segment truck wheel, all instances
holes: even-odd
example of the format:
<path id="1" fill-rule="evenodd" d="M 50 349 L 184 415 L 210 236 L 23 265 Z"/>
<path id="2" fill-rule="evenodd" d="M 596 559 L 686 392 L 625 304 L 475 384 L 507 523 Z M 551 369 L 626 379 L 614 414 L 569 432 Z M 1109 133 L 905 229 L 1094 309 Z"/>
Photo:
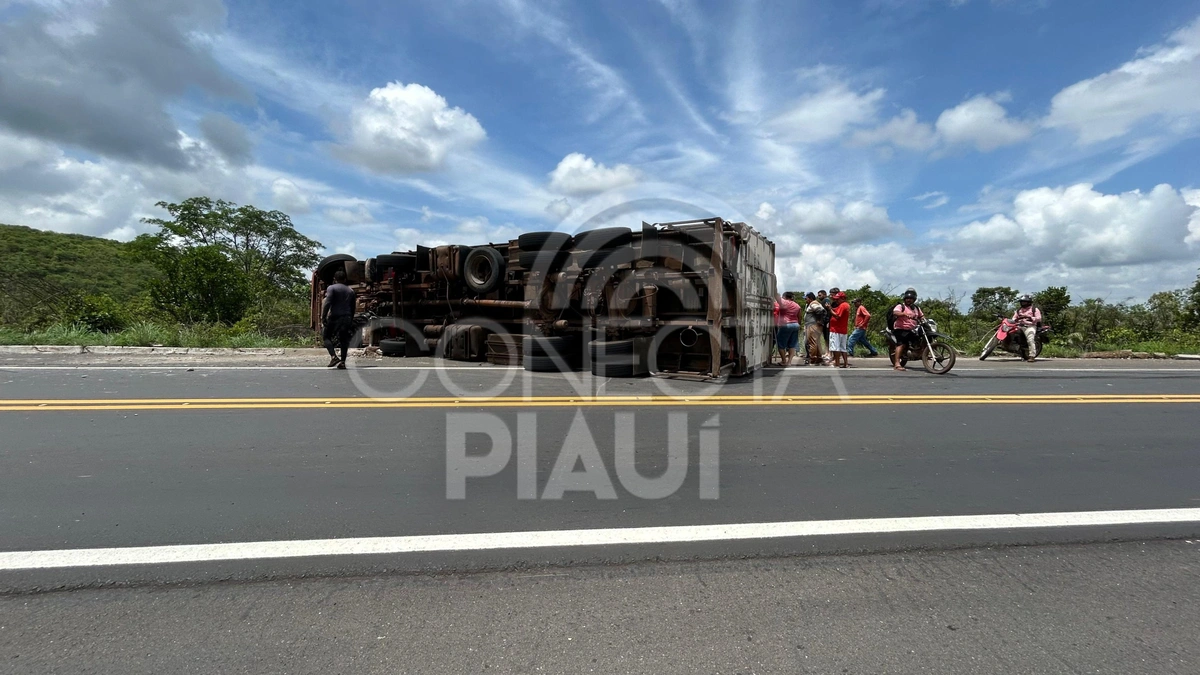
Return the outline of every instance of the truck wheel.
<path id="1" fill-rule="evenodd" d="M 354 256 L 347 254 L 334 254 L 323 259 L 319 262 L 316 268 L 316 272 L 318 277 L 327 284 L 331 284 L 335 273 L 339 270 L 344 270 L 344 263 L 348 261 L 357 261 Z"/>
<path id="2" fill-rule="evenodd" d="M 405 273 L 414 271 L 416 267 L 416 256 L 412 254 L 383 254 L 375 258 L 375 265 L 376 269 L 382 272 L 388 269 L 395 269 L 397 273 Z"/>
<path id="3" fill-rule="evenodd" d="M 464 266 L 464 280 L 468 288 L 474 292 L 480 294 L 490 293 L 497 289 L 504 280 L 505 272 L 505 262 L 498 250 L 488 246 L 481 246 L 473 249 L 467 254 Z"/>
<path id="4" fill-rule="evenodd" d="M 518 245 L 522 252 L 547 251 L 557 251 L 567 248 L 572 243 L 572 236 L 564 232 L 549 231 L 545 232 L 532 232 L 519 235 L 518 240 Z"/>
<path id="5" fill-rule="evenodd" d="M 611 227 L 592 230 L 577 234 L 574 238 L 574 248 L 578 250 L 593 250 L 626 246 L 632 244 L 632 232 L 629 228 L 621 227 Z"/>
<path id="6" fill-rule="evenodd" d="M 518 262 L 521 267 L 527 270 L 536 270 L 548 272 L 558 271 L 568 256 L 567 252 L 546 250 L 533 250 L 529 251 L 521 251 L 518 255 Z"/>

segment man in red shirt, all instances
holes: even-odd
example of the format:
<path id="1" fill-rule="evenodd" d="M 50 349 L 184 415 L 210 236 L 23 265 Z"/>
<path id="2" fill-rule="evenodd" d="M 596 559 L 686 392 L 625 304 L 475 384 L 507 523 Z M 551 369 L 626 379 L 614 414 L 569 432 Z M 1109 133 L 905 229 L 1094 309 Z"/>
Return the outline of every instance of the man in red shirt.
<path id="1" fill-rule="evenodd" d="M 844 368 L 849 367 L 848 358 L 848 340 L 850 313 L 850 308 L 847 302 L 845 293 L 839 291 L 833 295 L 830 309 L 829 334 L 829 350 L 835 367 L 840 367 Z"/>
<path id="2" fill-rule="evenodd" d="M 855 345 L 861 344 L 869 350 L 869 356 L 874 357 L 878 356 L 878 352 L 870 342 L 867 336 L 871 314 L 862 303 L 861 298 L 854 298 L 853 305 L 855 309 L 854 322 L 855 329 L 850 336 L 847 350 L 850 355 L 854 354 Z"/>

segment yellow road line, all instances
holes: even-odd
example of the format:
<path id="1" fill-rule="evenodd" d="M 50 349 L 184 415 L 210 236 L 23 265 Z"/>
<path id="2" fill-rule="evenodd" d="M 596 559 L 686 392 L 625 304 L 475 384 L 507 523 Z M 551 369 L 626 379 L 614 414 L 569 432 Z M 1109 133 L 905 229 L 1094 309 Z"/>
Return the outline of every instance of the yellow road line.
<path id="1" fill-rule="evenodd" d="M 682 397 L 662 396 L 623 396 L 479 397 L 430 397 L 399 399 L 341 398 L 144 399 L 0 400 L 0 412 L 79 411 L 337 409 L 412 408 L 609 407 L 774 406 L 861 405 L 988 405 L 1037 404 L 1050 405 L 1075 404 L 1200 403 L 1200 394 L 1158 395 L 869 395 L 844 397 L 836 396 L 764 396 L 738 395 Z"/>

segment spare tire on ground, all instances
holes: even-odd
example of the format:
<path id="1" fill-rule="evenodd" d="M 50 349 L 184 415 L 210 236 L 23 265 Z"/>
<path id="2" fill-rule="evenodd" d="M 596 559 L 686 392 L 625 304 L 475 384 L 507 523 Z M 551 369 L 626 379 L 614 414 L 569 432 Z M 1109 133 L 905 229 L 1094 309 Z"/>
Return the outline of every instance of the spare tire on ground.
<path id="1" fill-rule="evenodd" d="M 317 277 L 327 284 L 333 283 L 333 276 L 339 270 L 345 270 L 344 263 L 348 261 L 357 261 L 354 256 L 347 254 L 334 254 L 323 259 L 319 262 L 316 268 Z"/>
<path id="2" fill-rule="evenodd" d="M 537 372 L 560 372 L 571 371 L 577 368 L 580 362 L 579 341 L 570 337 L 554 336 L 550 337 L 540 336 L 528 336 L 523 342 L 523 361 L 526 370 Z"/>
<path id="3" fill-rule="evenodd" d="M 405 357 L 406 345 L 405 339 L 391 338 L 381 340 L 379 346 L 381 354 L 386 357 Z"/>

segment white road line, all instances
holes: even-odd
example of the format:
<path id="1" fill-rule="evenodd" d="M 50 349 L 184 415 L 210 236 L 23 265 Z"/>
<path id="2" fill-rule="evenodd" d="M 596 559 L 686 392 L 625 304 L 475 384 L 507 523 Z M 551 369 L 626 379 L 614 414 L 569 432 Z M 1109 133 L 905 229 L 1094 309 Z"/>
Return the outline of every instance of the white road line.
<path id="1" fill-rule="evenodd" d="M 135 371 L 209 370 L 220 371 L 333 371 L 325 366 L 230 366 L 180 365 L 131 365 L 109 366 L 84 365 L 72 366 L 10 365 L 0 364 L 0 371 L 114 370 Z M 1068 367 L 1054 368 L 1022 368 L 1018 366 L 1010 369 L 1002 367 L 958 367 L 951 372 L 1064 373 L 1074 373 L 1081 372 L 1119 374 L 1124 373 L 1187 373 L 1200 374 L 1200 367 L 1180 368 L 1085 368 Z M 490 372 L 495 371 L 522 370 L 520 366 L 367 366 L 355 366 L 359 371 L 432 371 L 436 370 Z M 785 377 L 796 376 L 832 376 L 831 368 L 811 368 L 782 370 L 779 374 Z M 851 375 L 855 373 L 883 374 L 895 378 L 890 367 L 859 367 L 846 371 L 839 371 L 840 375 Z M 914 370 L 918 374 L 924 371 L 918 368 Z M 773 372 L 780 369 L 772 369 L 767 372 Z"/>
<path id="2" fill-rule="evenodd" d="M 240 370 L 255 371 L 325 371 L 334 372 L 334 369 L 321 366 L 210 366 L 185 364 L 153 366 L 149 365 L 127 366 L 12 366 L 0 365 L 0 371 L 16 370 L 21 371 L 64 370 L 145 370 L 156 371 L 179 370 L 225 370 L 236 371 Z M 520 370 L 520 367 L 507 366 L 356 366 L 352 369 L 364 371 L 407 370 L 466 370 L 486 372 L 493 371 Z"/>
<path id="3" fill-rule="evenodd" d="M 724 541 L 863 534 L 1045 528 L 1062 528 L 1180 523 L 1200 523 L 1200 508 L 918 517 L 626 528 L 458 534 L 159 546 L 144 547 L 0 552 L 0 571 L 271 559 L 347 555 L 365 555 L 571 547 Z"/>

